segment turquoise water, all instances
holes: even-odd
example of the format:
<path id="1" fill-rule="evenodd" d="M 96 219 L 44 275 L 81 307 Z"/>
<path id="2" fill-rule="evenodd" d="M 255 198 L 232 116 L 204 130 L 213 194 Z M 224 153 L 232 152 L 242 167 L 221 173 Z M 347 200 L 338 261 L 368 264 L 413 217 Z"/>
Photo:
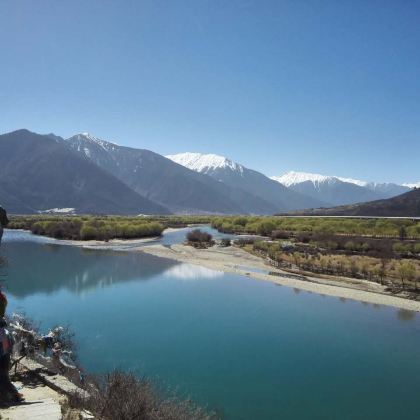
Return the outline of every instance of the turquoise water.
<path id="1" fill-rule="evenodd" d="M 178 393 L 214 410 L 227 419 L 415 419 L 419 417 L 417 405 L 420 382 L 420 317 L 414 313 L 313 294 L 247 278 L 141 254 L 85 250 L 61 245 L 20 232 L 7 231 L 0 252 L 8 258 L 8 266 L 2 270 L 4 283 L 10 298 L 10 311 L 23 310 L 32 318 L 40 320 L 45 328 L 54 324 L 69 324 L 77 334 L 81 362 L 89 370 L 99 372 L 118 367 L 152 377 L 163 386 L 177 389 Z"/>

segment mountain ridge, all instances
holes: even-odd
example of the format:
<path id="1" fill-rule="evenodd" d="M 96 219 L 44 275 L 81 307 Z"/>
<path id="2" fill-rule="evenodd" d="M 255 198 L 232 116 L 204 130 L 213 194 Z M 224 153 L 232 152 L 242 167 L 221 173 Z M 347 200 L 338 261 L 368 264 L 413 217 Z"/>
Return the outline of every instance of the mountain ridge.
<path id="1" fill-rule="evenodd" d="M 246 167 L 225 157 L 218 155 L 186 152 L 173 155 L 167 155 L 167 157 L 175 162 L 199 173 L 205 174 L 233 188 L 236 188 L 258 197 L 262 200 L 271 203 L 274 208 L 278 208 L 289 209 L 318 207 L 327 204 L 322 201 L 291 190 L 284 186 L 272 180 L 262 173 Z"/>
<path id="2" fill-rule="evenodd" d="M 120 181 L 68 148 L 62 140 L 56 136 L 35 134 L 24 128 L 13 132 L 0 135 L 0 199 L 11 213 L 36 213 L 51 209 L 74 208 L 78 213 L 125 214 L 162 214 L 169 213 L 168 209 L 134 192 Z"/>
<path id="3" fill-rule="evenodd" d="M 314 173 L 300 172 L 290 171 L 279 177 L 273 176 L 270 178 L 294 190 L 313 197 L 321 199 L 327 202 L 332 206 L 358 203 L 364 201 L 372 201 L 378 199 L 390 198 L 411 190 L 406 186 L 400 185 L 393 183 L 381 183 L 364 181 L 357 179 L 323 175 Z"/>
<path id="4" fill-rule="evenodd" d="M 420 188 L 416 188 L 395 197 L 363 203 L 344 206 L 339 206 L 327 209 L 314 209 L 309 211 L 307 210 L 290 213 L 291 215 L 310 216 L 341 216 L 380 217 L 420 217 Z"/>
<path id="5" fill-rule="evenodd" d="M 176 213 L 190 213 L 243 214 L 273 214 L 277 209 L 249 194 L 229 187 L 207 176 L 188 169 L 152 151 L 121 146 L 98 139 L 87 138 L 82 134 L 71 137 L 65 141 L 76 151 L 84 155 L 98 165 L 115 176 L 135 191 L 163 205 Z"/>

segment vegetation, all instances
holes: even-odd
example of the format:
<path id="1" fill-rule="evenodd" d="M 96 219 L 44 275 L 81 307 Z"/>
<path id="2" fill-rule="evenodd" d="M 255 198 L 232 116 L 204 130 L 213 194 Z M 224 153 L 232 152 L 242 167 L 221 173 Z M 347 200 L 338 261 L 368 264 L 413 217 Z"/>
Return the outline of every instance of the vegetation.
<path id="1" fill-rule="evenodd" d="M 355 253 L 356 244 L 348 245 L 350 252 L 340 253 L 318 248 L 316 245 L 275 241 L 260 241 L 248 246 L 248 250 L 269 259 L 274 266 L 288 270 L 296 270 L 320 274 L 350 277 L 372 281 L 389 287 L 394 290 L 402 289 L 417 293 L 420 279 L 420 259 L 381 258 L 364 255 L 363 250 Z"/>
<path id="2" fill-rule="evenodd" d="M 94 220 L 127 224 L 131 225 L 139 223 L 156 222 L 165 227 L 183 227 L 196 224 L 210 224 L 219 231 L 227 233 L 252 234 L 274 237 L 278 239 L 305 234 L 327 234 L 332 235 L 398 239 L 400 241 L 420 239 L 420 221 L 409 219 L 374 219 L 310 217 L 254 216 L 224 216 L 226 217 L 185 215 L 179 216 L 154 216 L 140 217 L 106 216 L 101 217 L 89 216 L 60 216 L 37 215 L 33 216 L 13 216 L 9 227 L 13 229 L 30 229 L 35 222 L 59 221 L 67 225 L 74 221 L 90 221 Z"/>
<path id="3" fill-rule="evenodd" d="M 195 420 L 215 419 L 216 417 L 207 413 L 202 409 L 195 406 L 189 401 L 181 401 L 174 397 L 170 398 L 164 398 L 157 393 L 151 383 L 145 379 L 139 379 L 130 373 L 124 373 L 119 371 L 115 371 L 110 374 L 99 377 L 89 381 L 89 398 L 84 398 L 79 395 L 74 395 L 70 397 L 70 404 L 73 408 L 88 409 L 98 418 L 105 420 L 113 420 L 117 419 L 124 420 L 138 419 L 163 420 L 184 420 L 188 419 Z"/>
<path id="4" fill-rule="evenodd" d="M 211 222 L 212 226 L 222 232 L 229 233 L 242 233 L 264 235 L 264 236 L 283 235 L 289 236 L 301 233 L 309 233 L 343 235 L 354 236 L 352 235 L 382 238 L 411 239 L 420 239 L 420 221 L 409 219 L 381 219 L 333 218 L 311 217 L 287 217 L 275 216 L 271 217 L 259 216 L 240 216 L 238 217 L 231 216 L 227 217 L 214 217 Z"/>
<path id="5" fill-rule="evenodd" d="M 212 238 L 212 235 L 199 229 L 195 229 L 187 233 L 186 237 L 187 241 L 188 244 L 193 246 L 197 248 L 205 248 L 214 244 L 214 242 Z"/>
<path id="6" fill-rule="evenodd" d="M 106 241 L 114 238 L 129 239 L 156 236 L 160 236 L 165 227 L 160 223 L 156 221 L 142 217 L 107 217 L 83 216 L 79 217 L 71 216 L 29 216 L 27 217 L 13 217 L 10 222 L 9 228 L 14 229 L 25 229 L 30 231 L 35 234 L 53 237 L 59 239 L 84 240 L 102 240 Z"/>
<path id="7" fill-rule="evenodd" d="M 307 217 L 218 217 L 212 219 L 212 226 L 222 232 L 254 234 L 265 236 L 267 240 L 236 240 L 235 244 L 269 259 L 273 265 L 289 270 L 295 270 L 330 275 L 343 276 L 374 281 L 394 289 L 402 288 L 416 293 L 420 279 L 420 221 L 407 219 L 366 219 Z"/>

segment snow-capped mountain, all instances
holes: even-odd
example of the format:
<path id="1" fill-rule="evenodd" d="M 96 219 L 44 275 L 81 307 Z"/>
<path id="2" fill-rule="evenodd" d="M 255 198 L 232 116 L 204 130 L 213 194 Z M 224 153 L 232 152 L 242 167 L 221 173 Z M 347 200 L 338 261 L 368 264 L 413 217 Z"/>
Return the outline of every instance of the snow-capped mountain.
<path id="1" fill-rule="evenodd" d="M 115 149 L 118 145 L 113 142 L 100 139 L 94 136 L 87 132 L 83 132 L 75 135 L 71 137 L 72 143 L 77 146 L 79 152 L 82 147 L 87 155 L 89 151 L 88 145 L 90 144 L 94 146 L 100 146 L 104 150 L 108 152 Z"/>
<path id="2" fill-rule="evenodd" d="M 301 172 L 290 171 L 281 176 L 273 176 L 270 178 L 286 186 L 287 187 L 291 187 L 297 184 L 305 182 L 310 182 L 316 187 L 324 183 L 334 183 L 341 180 L 338 177 L 321 175 L 320 174 Z"/>
<path id="3" fill-rule="evenodd" d="M 207 176 L 187 169 L 160 155 L 149 150 L 130 148 L 105 141 L 85 133 L 72 136 L 67 142 L 73 150 L 83 155 L 105 170 L 111 173 L 135 191 L 163 205 L 174 212 L 205 213 L 235 213 L 263 212 L 272 211 L 261 206 L 256 197 L 250 198 L 242 195 L 237 199 L 231 189 Z"/>
<path id="4" fill-rule="evenodd" d="M 281 208 L 233 185 L 228 185 L 215 179 L 203 172 L 191 170 L 151 151 L 120 146 L 97 138 L 91 135 L 84 133 L 68 138 L 67 143 L 75 151 L 92 161 L 97 165 L 111 173 L 135 191 L 163 205 L 175 213 L 216 213 L 239 214 L 273 214 Z"/>
<path id="5" fill-rule="evenodd" d="M 187 152 L 174 155 L 165 156 L 169 159 L 181 165 L 197 172 L 206 173 L 206 174 L 219 169 L 227 169 L 241 173 L 243 173 L 244 169 L 242 165 L 238 164 L 227 158 L 216 154 L 212 154 L 190 153 Z"/>
<path id="6" fill-rule="evenodd" d="M 325 206 L 326 203 L 314 198 L 303 195 L 284 186 L 276 182 L 259 172 L 248 168 L 225 157 L 213 154 L 189 153 L 182 153 L 178 154 L 165 156 L 169 159 L 191 170 L 207 175 L 228 186 L 249 193 L 258 198 L 262 202 L 271 204 L 272 213 L 300 208 L 307 208 Z"/>
<path id="7" fill-rule="evenodd" d="M 410 190 L 408 186 L 399 185 L 394 183 L 378 183 L 365 181 L 356 179 L 301 172 L 296 172 L 292 171 L 278 177 L 272 177 L 272 179 L 294 190 L 313 197 L 327 202 L 331 205 L 337 205 L 350 204 L 380 199 L 389 198 L 401 194 Z"/>

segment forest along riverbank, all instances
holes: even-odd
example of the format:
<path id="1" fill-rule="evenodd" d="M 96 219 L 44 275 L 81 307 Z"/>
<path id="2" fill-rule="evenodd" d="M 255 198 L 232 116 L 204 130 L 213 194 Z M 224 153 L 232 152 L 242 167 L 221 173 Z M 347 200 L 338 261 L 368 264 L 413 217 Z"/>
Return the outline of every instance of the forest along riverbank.
<path id="1" fill-rule="evenodd" d="M 385 305 L 412 311 L 420 312 L 420 302 L 393 296 L 385 291 L 385 287 L 373 282 L 342 277 L 338 278 L 330 276 L 321 278 L 312 276 L 298 276 L 282 270 L 277 269 L 266 264 L 262 258 L 251 254 L 238 247 L 221 247 L 217 245 L 207 249 L 197 249 L 190 246 L 179 244 L 164 246 L 156 244 L 143 246 L 137 250 L 159 257 L 173 259 L 180 262 L 189 263 L 220 271 L 243 275 L 259 280 L 269 281 L 277 284 L 330 296 L 356 300 L 381 305 Z"/>

